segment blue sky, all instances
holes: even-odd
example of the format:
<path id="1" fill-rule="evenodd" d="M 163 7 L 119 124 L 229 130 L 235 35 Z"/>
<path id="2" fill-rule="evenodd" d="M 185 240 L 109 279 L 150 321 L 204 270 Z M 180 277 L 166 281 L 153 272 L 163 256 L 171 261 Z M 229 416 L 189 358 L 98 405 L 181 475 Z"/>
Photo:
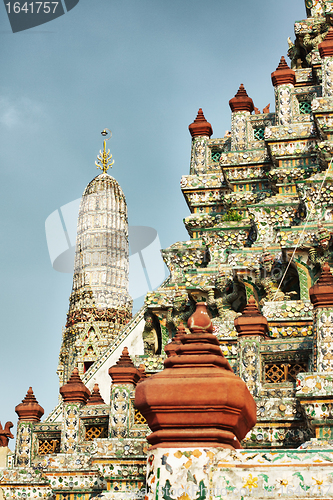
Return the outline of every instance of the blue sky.
<path id="1" fill-rule="evenodd" d="M 108 143 L 115 162 L 111 172 L 121 185 L 127 200 L 130 225 L 150 226 L 157 230 L 163 248 L 188 237 L 182 221 L 189 213 L 179 187 L 180 176 L 189 172 L 191 139 L 188 128 L 201 106 L 214 131 L 213 137 L 221 137 L 230 126 L 229 100 L 242 82 L 259 110 L 269 103 L 274 111 L 274 95 L 270 75 L 288 49 L 287 36 L 293 37 L 293 23 L 306 16 L 303 0 L 253 0 L 223 0 L 80 0 L 79 4 L 65 15 L 47 24 L 19 33 L 12 34 L 4 5 L 0 6 L 1 75 L 0 80 L 1 240 L 0 251 L 1 273 L 1 403 L 0 422 L 18 421 L 13 408 L 23 399 L 30 384 L 47 415 L 58 400 L 58 379 L 56 374 L 62 327 L 65 323 L 72 278 L 70 274 L 56 272 L 51 266 L 45 238 L 45 220 L 55 210 L 81 196 L 86 185 L 97 173 L 94 162 L 102 143 L 101 131 L 105 126 L 112 130 L 113 136 Z"/>

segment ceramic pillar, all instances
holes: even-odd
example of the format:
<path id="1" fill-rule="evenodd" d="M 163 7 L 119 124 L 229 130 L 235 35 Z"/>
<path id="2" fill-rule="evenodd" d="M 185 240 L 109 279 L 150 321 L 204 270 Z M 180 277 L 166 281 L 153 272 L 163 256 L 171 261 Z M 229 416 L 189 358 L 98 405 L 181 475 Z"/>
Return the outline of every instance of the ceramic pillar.
<path id="1" fill-rule="evenodd" d="M 251 296 L 241 316 L 235 319 L 235 326 L 238 333 L 239 347 L 238 351 L 239 355 L 239 374 L 242 379 L 246 383 L 249 390 L 254 397 L 260 396 L 260 375 L 261 371 L 260 362 L 260 343 L 268 332 L 268 324 L 267 320 L 259 311 L 256 305 L 255 298 Z"/>
<path id="2" fill-rule="evenodd" d="M 86 386 L 82 382 L 79 376 L 77 367 L 75 368 L 70 378 L 66 384 L 59 389 L 63 399 L 63 423 L 61 435 L 61 453 L 75 453 L 77 450 L 79 439 L 79 412 L 81 407 L 85 405 L 90 396 L 90 392 Z"/>
<path id="3" fill-rule="evenodd" d="M 109 374 L 112 379 L 110 402 L 109 438 L 125 438 L 129 437 L 130 418 L 131 406 L 131 397 L 134 396 L 134 391 L 137 384 L 141 377 L 141 373 L 134 365 L 129 355 L 127 347 L 125 347 L 117 363 L 109 369 Z"/>
<path id="4" fill-rule="evenodd" d="M 31 386 L 22 402 L 16 406 L 15 410 L 19 417 L 15 450 L 15 466 L 22 466 L 27 467 L 31 465 L 32 456 L 33 434 L 33 427 L 34 423 L 38 423 L 44 413 L 44 409 L 39 404 L 34 395 Z"/>
<path id="5" fill-rule="evenodd" d="M 292 94 L 296 80 L 295 71 L 289 68 L 283 56 L 282 57 L 276 71 L 271 74 L 272 82 L 275 88 L 275 105 L 278 122 L 279 125 L 286 126 L 292 122 Z"/>
<path id="6" fill-rule="evenodd" d="M 322 59 L 322 76 L 323 80 L 322 83 L 322 87 L 323 97 L 333 97 L 333 28 L 331 27 L 328 32 L 324 40 L 318 47 L 320 55 Z"/>
<path id="7" fill-rule="evenodd" d="M 253 100 L 248 96 L 243 84 L 241 84 L 238 91 L 234 97 L 229 101 L 229 105 L 231 109 L 232 113 L 231 124 L 231 150 L 237 151 L 246 149 L 247 145 L 247 128 L 246 130 L 247 119 L 254 109 Z"/>
<path id="8" fill-rule="evenodd" d="M 190 171 L 192 175 L 198 175 L 207 173 L 208 155 L 207 140 L 209 139 L 213 132 L 211 124 L 207 122 L 204 116 L 202 109 L 200 108 L 198 112 L 197 116 L 193 123 L 189 124 L 189 130 L 191 134 L 192 138 L 191 159 L 191 167 Z"/>

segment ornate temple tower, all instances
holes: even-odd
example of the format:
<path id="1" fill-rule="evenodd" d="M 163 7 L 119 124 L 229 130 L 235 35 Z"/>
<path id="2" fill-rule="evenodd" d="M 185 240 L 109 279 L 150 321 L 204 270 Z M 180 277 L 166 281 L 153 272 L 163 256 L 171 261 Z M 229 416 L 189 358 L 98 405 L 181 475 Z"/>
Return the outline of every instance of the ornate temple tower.
<path id="1" fill-rule="evenodd" d="M 73 283 L 68 314 L 60 354 L 58 372 L 60 385 L 66 383 L 76 365 L 80 374 L 85 373 L 102 352 L 116 336 L 131 317 L 132 300 L 128 293 L 129 281 L 129 258 L 127 208 L 125 197 L 117 181 L 106 172 L 112 164 L 110 150 L 106 151 L 106 143 L 104 139 L 104 149 L 100 152 L 96 165 L 103 171 L 88 184 L 83 194 L 79 210 Z M 103 136 L 108 132 L 102 131 Z"/>

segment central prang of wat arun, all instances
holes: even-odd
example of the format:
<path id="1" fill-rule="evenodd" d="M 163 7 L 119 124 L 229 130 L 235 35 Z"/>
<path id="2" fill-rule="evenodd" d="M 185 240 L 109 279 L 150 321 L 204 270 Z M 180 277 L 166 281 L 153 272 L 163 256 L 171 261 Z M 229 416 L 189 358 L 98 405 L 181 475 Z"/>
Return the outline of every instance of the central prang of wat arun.
<path id="1" fill-rule="evenodd" d="M 112 160 L 105 143 L 97 161 L 103 172 L 88 184 L 82 199 L 79 217 L 73 286 L 59 360 L 60 403 L 42 420 L 44 411 L 31 389 L 16 409 L 18 420 L 15 447 L 10 445 L 12 422 L 0 424 L 0 499 L 24 499 L 85 500 L 90 498 L 164 500 L 220 500 L 246 498 L 333 498 L 333 276 L 330 269 L 333 265 L 333 0 L 305 0 L 307 19 L 295 22 L 295 38 L 280 61 L 271 61 L 276 111 L 256 108 L 243 83 L 230 101 L 231 127 L 223 138 L 212 138 L 213 131 L 201 108 L 189 129 L 192 139 L 189 175 L 181 177 L 181 188 L 191 213 L 183 219 L 190 238 L 161 251 L 171 275 L 158 289 L 147 294 L 143 308 L 132 318 L 128 282 L 128 227 L 126 201 L 118 182 L 107 173 Z"/>

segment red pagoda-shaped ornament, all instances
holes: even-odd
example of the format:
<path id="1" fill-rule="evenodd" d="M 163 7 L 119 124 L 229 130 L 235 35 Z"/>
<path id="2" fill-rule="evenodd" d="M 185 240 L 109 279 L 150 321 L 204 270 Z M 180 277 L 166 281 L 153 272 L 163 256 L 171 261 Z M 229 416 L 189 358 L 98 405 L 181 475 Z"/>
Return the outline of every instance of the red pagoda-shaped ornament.
<path id="1" fill-rule="evenodd" d="M 211 322 L 205 303 L 200 303 L 192 316 L 188 321 L 188 325 L 195 325 L 190 334 L 181 334 L 177 339 L 168 357 L 164 362 L 164 370 L 142 381 L 136 388 L 135 405 L 146 419 L 152 432 L 147 438 L 153 448 L 208 447 L 241 448 L 240 442 L 256 422 L 256 405 L 244 382 L 234 374 L 228 362 L 222 354 L 218 339 L 211 332 Z"/>
<path id="2" fill-rule="evenodd" d="M 289 84 L 294 85 L 296 81 L 295 71 L 292 70 L 288 65 L 285 60 L 284 56 L 282 56 L 279 63 L 278 67 L 276 69 L 271 75 L 272 82 L 274 87 Z"/>
<path id="3" fill-rule="evenodd" d="M 244 309 L 242 315 L 236 318 L 234 322 L 239 337 L 246 336 L 265 336 L 268 331 L 268 324 L 267 320 L 260 312 L 257 307 L 256 302 L 252 295 L 249 299 L 248 303 Z"/>
<path id="4" fill-rule="evenodd" d="M 41 417 L 44 413 L 44 409 L 39 404 L 35 397 L 31 386 L 29 388 L 25 397 L 21 403 L 15 407 L 15 412 L 17 413 L 20 422 L 40 422 Z"/>
<path id="5" fill-rule="evenodd" d="M 333 55 L 333 27 L 330 27 L 326 36 L 324 40 L 318 46 L 319 51 L 320 55 L 321 58 L 328 57 Z"/>
<path id="6" fill-rule="evenodd" d="M 120 384 L 125 384 L 129 383 L 135 385 L 137 384 L 141 377 L 141 373 L 134 365 L 129 355 L 128 348 L 125 346 L 120 357 L 116 364 L 109 369 L 108 373 L 112 379 L 113 383 Z"/>
<path id="7" fill-rule="evenodd" d="M 90 391 L 83 383 L 79 375 L 77 368 L 74 368 L 73 372 L 70 378 L 66 384 L 60 388 L 60 392 L 63 398 L 64 402 L 69 403 L 81 403 L 86 404 L 87 401 L 90 395 Z"/>
<path id="8" fill-rule="evenodd" d="M 247 111 L 251 113 L 254 111 L 254 106 L 253 101 L 248 95 L 243 84 L 241 84 L 235 96 L 231 99 L 230 98 L 229 105 L 230 107 L 232 112 L 236 112 Z"/>
<path id="9" fill-rule="evenodd" d="M 87 407 L 89 405 L 105 405 L 105 403 L 100 393 L 98 384 L 95 384 L 92 392 L 87 403 Z"/>
<path id="10" fill-rule="evenodd" d="M 323 266 L 322 272 L 320 277 L 318 280 L 309 290 L 310 299 L 315 308 L 322 307 L 327 308 L 333 306 L 333 276 L 330 270 L 330 265 L 326 262 Z"/>
<path id="11" fill-rule="evenodd" d="M 210 137 L 213 133 L 212 127 L 210 123 L 208 122 L 207 121 L 203 113 L 202 108 L 199 108 L 199 110 L 196 118 L 193 123 L 192 122 L 189 126 L 189 130 L 191 134 L 192 137 L 202 136 L 206 136 Z"/>

